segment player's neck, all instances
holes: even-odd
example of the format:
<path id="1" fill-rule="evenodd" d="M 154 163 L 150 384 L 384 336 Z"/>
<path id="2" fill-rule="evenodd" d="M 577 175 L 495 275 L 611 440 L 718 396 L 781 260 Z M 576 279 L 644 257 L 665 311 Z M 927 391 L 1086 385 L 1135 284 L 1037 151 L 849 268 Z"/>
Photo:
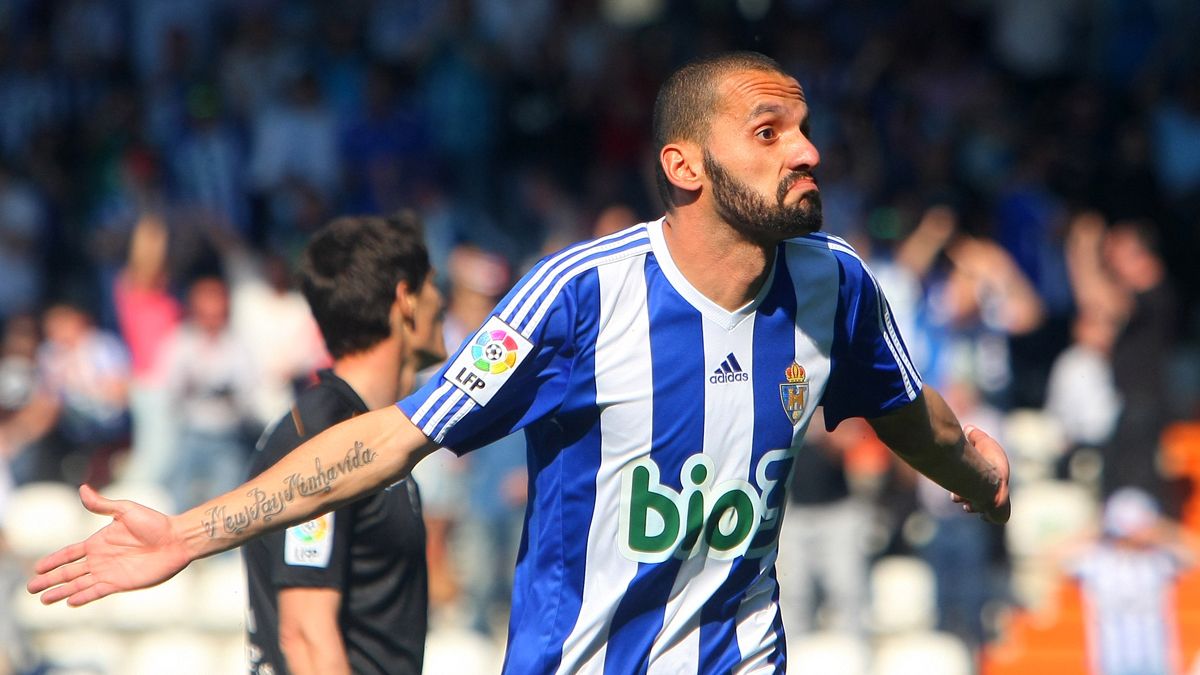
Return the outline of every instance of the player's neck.
<path id="1" fill-rule="evenodd" d="M 769 274 L 777 244 L 749 240 L 741 233 L 721 221 L 696 218 L 683 213 L 681 209 L 667 216 L 663 229 L 664 237 L 672 259 L 682 274 L 693 287 L 720 307 L 732 312 L 745 306 L 757 296 Z"/>
<path id="2" fill-rule="evenodd" d="M 393 404 L 398 399 L 401 374 L 403 365 L 400 349 L 394 338 L 389 338 L 366 350 L 337 359 L 333 365 L 333 372 L 347 383 L 359 396 L 370 410 L 374 410 Z"/>

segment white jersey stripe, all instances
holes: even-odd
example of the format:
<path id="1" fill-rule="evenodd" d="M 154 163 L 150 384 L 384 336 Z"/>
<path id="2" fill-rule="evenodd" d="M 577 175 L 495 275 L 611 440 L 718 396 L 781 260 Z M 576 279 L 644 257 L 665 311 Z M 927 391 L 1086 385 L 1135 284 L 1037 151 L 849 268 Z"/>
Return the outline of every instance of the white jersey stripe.
<path id="1" fill-rule="evenodd" d="M 649 450 L 652 442 L 653 410 L 652 383 L 646 375 L 652 368 L 648 345 L 650 327 L 646 307 L 646 289 L 643 272 L 644 258 L 638 257 L 598 268 L 597 272 L 600 284 L 600 312 L 595 365 L 596 404 L 601 410 L 601 461 L 596 477 L 595 511 L 589 525 L 585 576 L 580 612 L 574 627 L 564 643 L 559 673 L 602 672 L 612 616 L 611 598 L 615 592 L 628 586 L 638 570 L 638 563 L 622 556 L 617 549 L 619 510 L 622 506 L 620 472 L 628 463 Z M 641 401 L 636 405 L 612 405 L 631 398 Z"/>

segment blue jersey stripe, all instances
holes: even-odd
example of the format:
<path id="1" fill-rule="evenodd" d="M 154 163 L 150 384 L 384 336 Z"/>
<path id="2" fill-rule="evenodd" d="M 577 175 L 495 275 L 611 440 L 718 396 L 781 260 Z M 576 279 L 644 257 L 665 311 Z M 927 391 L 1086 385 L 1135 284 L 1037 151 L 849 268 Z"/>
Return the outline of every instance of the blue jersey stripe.
<path id="1" fill-rule="evenodd" d="M 520 636 L 508 646 L 504 673 L 553 673 L 559 668 L 564 642 L 576 624 L 583 594 L 589 531 L 596 502 L 596 477 L 601 461 L 599 411 L 596 406 L 595 358 L 593 349 L 579 353 L 573 376 L 574 385 L 562 404 L 563 414 L 527 429 L 531 493 L 529 504 L 539 512 L 538 522 L 527 522 L 524 551 L 542 552 L 544 559 L 526 559 L 526 552 L 519 557 L 514 582 L 514 601 L 509 636 Z M 599 329 L 599 276 L 594 272 L 576 279 L 580 341 L 595 345 Z"/>
<path id="2" fill-rule="evenodd" d="M 651 460 L 659 466 L 661 482 L 676 490 L 681 489 L 680 472 L 687 457 L 703 448 L 703 415 L 685 414 L 672 404 L 683 391 L 694 397 L 688 410 L 702 410 L 705 377 L 702 316 L 673 290 L 653 256 L 647 256 L 645 271 L 649 319 L 653 327 L 650 344 L 654 389 Z M 614 675 L 629 675 L 646 672 L 651 647 L 663 626 L 665 607 L 682 562 L 675 557 L 661 563 L 642 563 L 616 609 L 610 630 L 604 671 Z"/>
<path id="3" fill-rule="evenodd" d="M 787 659 L 787 645 L 782 618 L 782 614 L 779 610 L 780 594 L 776 566 L 772 564 L 769 574 L 774 587 L 772 602 L 776 609 L 775 617 L 772 622 L 772 631 L 776 637 L 773 651 L 767 662 L 774 666 L 775 671 L 781 673 L 785 672 Z"/>
<path id="4" fill-rule="evenodd" d="M 781 246 L 777 254 L 774 284 L 757 311 L 753 339 L 754 434 L 750 470 L 753 474 L 767 452 L 791 448 L 795 429 L 783 407 L 779 383 L 786 381 L 785 372 L 795 359 L 795 318 L 797 298 Z M 736 637 L 738 612 L 746 590 L 760 573 L 763 558 L 753 555 L 735 559 L 726 580 L 702 609 L 700 672 L 727 672 L 742 660 Z M 765 477 L 774 483 L 760 484 L 757 474 L 746 477 L 764 497 L 764 520 L 748 550 L 757 551 L 774 544 L 783 510 L 792 461 L 788 453 L 785 459 L 767 465 Z M 776 516 L 772 519 L 765 518 L 772 508 Z"/>

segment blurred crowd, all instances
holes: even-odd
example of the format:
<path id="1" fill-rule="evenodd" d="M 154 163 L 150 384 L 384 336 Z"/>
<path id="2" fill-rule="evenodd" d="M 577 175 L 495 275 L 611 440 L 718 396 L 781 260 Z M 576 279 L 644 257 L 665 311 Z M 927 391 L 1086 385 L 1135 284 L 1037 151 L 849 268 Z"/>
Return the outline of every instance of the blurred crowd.
<path id="1" fill-rule="evenodd" d="M 776 57 L 806 89 L 827 231 L 850 240 L 873 266 L 918 368 L 965 421 L 992 432 L 1015 454 L 1014 501 L 1053 489 L 1081 495 L 1092 513 L 1121 489 L 1137 488 L 1167 520 L 1189 522 L 1197 435 L 1184 433 L 1200 419 L 1200 51 L 1200 4 L 1188 0 L 359 0 L 329 4 L 286 0 L 8 0 L 0 5 L 0 517 L 17 485 L 49 481 L 156 483 L 183 509 L 240 482 L 253 441 L 328 358 L 302 297 L 291 287 L 289 265 L 310 232 L 337 214 L 418 210 L 448 303 L 447 338 L 453 350 L 535 258 L 564 245 L 662 215 L 653 187 L 650 113 L 658 83 L 685 59 L 719 50 L 751 48 Z M 934 574 L 935 624 L 975 653 L 1003 629 L 1000 608 L 1030 603 L 1029 565 L 1047 567 L 1008 532 L 961 516 L 932 484 L 894 464 L 865 428 L 849 423 L 828 435 L 815 422 L 798 468 L 779 566 L 793 634 L 828 628 L 867 640 L 882 620 L 869 612 L 876 562 L 891 555 L 920 558 Z M 524 501 L 522 440 L 515 437 L 460 461 L 434 456 L 418 475 L 428 498 L 432 597 L 438 611 L 484 635 L 501 635 Z M 1164 438 L 1189 438 L 1166 452 Z"/>

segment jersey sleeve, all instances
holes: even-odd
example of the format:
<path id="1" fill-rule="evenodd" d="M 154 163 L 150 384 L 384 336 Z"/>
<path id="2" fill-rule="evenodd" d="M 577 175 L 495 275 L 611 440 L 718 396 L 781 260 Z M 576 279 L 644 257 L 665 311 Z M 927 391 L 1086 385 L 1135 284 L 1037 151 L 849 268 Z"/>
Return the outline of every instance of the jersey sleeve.
<path id="1" fill-rule="evenodd" d="M 468 337 L 456 353 L 422 388 L 396 405 L 431 439 L 460 455 L 490 443 L 551 414 L 561 405 L 574 362 L 576 301 L 569 282 L 557 283 L 552 275 L 541 273 L 537 266 L 502 301 L 482 327 Z"/>
<path id="2" fill-rule="evenodd" d="M 277 589 L 301 587 L 330 588 L 341 589 L 345 587 L 349 566 L 353 511 L 349 507 L 338 511 L 325 514 L 307 522 L 268 535 L 267 543 L 271 554 L 272 566 L 271 581 Z"/>
<path id="3" fill-rule="evenodd" d="M 844 419 L 852 417 L 878 417 L 914 400 L 921 390 L 922 382 L 892 317 L 890 308 L 882 290 L 864 262 L 847 249 L 847 253 L 836 253 L 840 264 L 839 298 L 835 321 L 834 340 L 831 350 L 830 378 L 822 399 L 827 429 L 832 430 Z"/>

